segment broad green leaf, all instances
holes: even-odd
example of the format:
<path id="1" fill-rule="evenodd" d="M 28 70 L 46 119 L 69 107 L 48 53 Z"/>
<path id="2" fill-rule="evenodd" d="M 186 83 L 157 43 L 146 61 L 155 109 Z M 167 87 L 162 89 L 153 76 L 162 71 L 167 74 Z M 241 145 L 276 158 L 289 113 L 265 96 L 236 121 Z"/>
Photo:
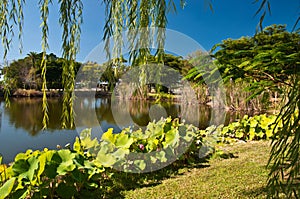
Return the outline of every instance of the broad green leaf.
<path id="1" fill-rule="evenodd" d="M 116 136 L 116 141 L 115 146 L 117 147 L 126 148 L 130 148 L 130 147 L 134 140 L 133 139 L 129 137 L 129 135 L 122 133 L 118 134 Z"/>
<path id="2" fill-rule="evenodd" d="M 68 172 L 73 171 L 76 167 L 76 166 L 73 162 L 72 160 L 67 160 L 69 161 L 65 161 L 60 164 L 57 168 L 57 171 L 58 175 L 64 175 Z"/>
<path id="3" fill-rule="evenodd" d="M 36 180 L 33 181 L 34 176 L 35 172 L 38 168 L 39 165 L 39 161 L 37 157 L 32 157 L 28 159 L 28 162 L 30 166 L 27 174 L 28 179 L 33 183 L 31 184 L 35 184 L 35 182 Z"/>
<path id="4" fill-rule="evenodd" d="M 73 150 L 77 152 L 78 153 L 83 153 L 82 148 L 80 141 L 80 140 L 77 136 L 73 145 Z"/>
<path id="5" fill-rule="evenodd" d="M 135 160 L 134 162 L 134 166 L 135 165 L 142 171 L 146 168 L 146 164 L 144 160 Z"/>
<path id="6" fill-rule="evenodd" d="M 51 161 L 52 157 L 54 153 L 54 151 L 46 151 L 38 157 L 39 161 L 39 169 L 37 175 L 39 183 L 40 182 L 41 182 L 40 178 L 45 169 L 46 163 Z"/>
<path id="7" fill-rule="evenodd" d="M 13 178 L 11 178 L 3 184 L 0 188 L 0 199 L 4 199 L 9 196 L 11 192 L 13 189 L 14 184 L 16 179 L 14 176 Z"/>
<path id="8" fill-rule="evenodd" d="M 70 184 L 60 183 L 57 188 L 57 190 L 56 190 L 59 197 L 60 198 L 64 198 L 62 199 L 67 198 L 65 199 L 73 198 L 77 192 L 76 188 Z"/>
<path id="9" fill-rule="evenodd" d="M 19 160 L 26 160 L 28 157 L 28 155 L 24 153 L 20 153 L 16 155 L 15 158 L 15 162 Z"/>
<path id="10" fill-rule="evenodd" d="M 75 158 L 76 154 L 71 152 L 71 151 L 67 149 L 62 149 L 64 150 L 60 150 L 57 152 L 60 157 L 62 160 L 62 162 L 67 162 L 65 161 L 73 160 Z"/>
<path id="11" fill-rule="evenodd" d="M 161 152 L 155 153 L 156 158 L 162 162 L 166 162 L 167 161 L 166 154 L 164 151 L 159 151 Z"/>
<path id="12" fill-rule="evenodd" d="M 195 135 L 195 130 L 190 129 L 192 130 L 187 130 L 185 136 L 183 137 L 185 141 L 190 142 L 195 138 L 196 134 Z"/>
<path id="13" fill-rule="evenodd" d="M 113 155 L 109 153 L 108 154 L 104 154 L 99 151 L 98 155 L 97 156 L 97 160 L 105 167 L 112 167 L 116 162 L 115 156 L 114 158 Z"/>
<path id="14" fill-rule="evenodd" d="M 241 130 L 237 130 L 236 133 L 236 137 L 239 138 L 243 138 L 244 136 L 244 132 Z"/>
<path id="15" fill-rule="evenodd" d="M 115 135 L 113 134 L 113 130 L 114 129 L 110 128 L 107 130 L 108 131 L 103 134 L 101 139 L 105 141 L 109 142 L 113 144 L 115 143 Z"/>
<path id="16" fill-rule="evenodd" d="M 177 145 L 179 141 L 179 135 L 178 130 L 173 128 L 174 129 L 169 130 L 165 135 L 165 142 L 163 142 L 164 148 L 165 148 L 169 146 L 175 147 L 176 143 Z"/>
<path id="17" fill-rule="evenodd" d="M 154 138 L 150 139 L 149 140 L 148 138 L 146 147 L 147 151 L 152 151 L 157 149 L 157 145 L 159 144 L 159 140 Z"/>
<path id="18" fill-rule="evenodd" d="M 25 173 L 29 170 L 30 165 L 29 164 L 26 160 L 22 159 L 18 159 L 20 160 L 15 161 L 12 166 L 12 170 L 14 174 L 15 175 L 19 175 Z"/>
<path id="19" fill-rule="evenodd" d="M 249 140 L 253 140 L 255 137 L 255 128 L 250 128 L 249 131 Z"/>
<path id="20" fill-rule="evenodd" d="M 4 171 L 5 173 L 6 168 L 7 170 L 7 165 L 2 164 L 1 166 L 0 164 L 0 173 L 1 175 Z M 1 177 L 0 179 L 1 181 Z"/>
<path id="21" fill-rule="evenodd" d="M 258 125 L 258 121 L 254 119 L 251 119 L 250 122 L 250 127 L 254 128 Z"/>
<path id="22" fill-rule="evenodd" d="M 272 129 L 268 129 L 268 131 L 267 129 L 265 133 L 267 138 L 271 138 L 273 135 L 273 130 Z"/>
<path id="23" fill-rule="evenodd" d="M 73 161 L 75 158 L 76 154 L 71 152 L 70 150 L 65 149 L 63 150 L 58 151 L 58 154 L 62 160 L 62 161 L 58 167 L 57 169 L 57 173 L 60 175 L 63 175 L 70 171 L 74 170 L 76 167 L 76 166 Z"/>
<path id="24" fill-rule="evenodd" d="M 126 156 L 124 155 L 128 155 L 130 151 L 128 150 L 130 149 L 126 149 L 120 148 L 118 150 L 113 153 L 113 156 L 118 159 L 122 159 Z"/>

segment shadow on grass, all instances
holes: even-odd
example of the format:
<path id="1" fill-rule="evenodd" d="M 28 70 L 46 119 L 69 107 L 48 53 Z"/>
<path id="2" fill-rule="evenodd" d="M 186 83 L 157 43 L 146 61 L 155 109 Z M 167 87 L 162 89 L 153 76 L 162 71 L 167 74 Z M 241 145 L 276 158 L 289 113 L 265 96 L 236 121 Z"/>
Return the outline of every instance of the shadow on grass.
<path id="1" fill-rule="evenodd" d="M 115 175 L 111 178 L 112 182 L 112 188 L 107 195 L 107 198 L 125 198 L 122 194 L 123 191 L 127 191 L 132 190 L 139 188 L 143 188 L 152 187 L 156 186 L 162 183 L 163 180 L 174 177 L 182 175 L 190 169 L 195 168 L 205 168 L 210 166 L 208 163 L 208 159 L 203 159 L 198 163 L 184 162 L 179 160 L 164 168 L 154 172 L 137 174 L 135 173 L 127 173 L 119 171 L 112 171 Z"/>
<path id="2" fill-rule="evenodd" d="M 265 198 L 267 196 L 268 192 L 266 187 L 259 187 L 261 188 L 256 188 L 249 191 L 250 190 L 244 191 L 242 192 L 242 196 L 245 198 L 256 198 L 260 197 Z"/>
<path id="3" fill-rule="evenodd" d="M 162 183 L 163 180 L 171 178 L 182 175 L 187 172 L 191 169 L 195 168 L 199 169 L 203 168 L 210 167 L 209 162 L 210 158 L 219 158 L 223 159 L 236 158 L 238 157 L 230 153 L 226 153 L 216 156 L 218 157 L 208 156 L 205 158 L 199 159 L 198 157 L 186 158 L 183 160 L 178 160 L 166 167 L 157 171 L 149 173 L 133 174 L 135 173 L 127 173 L 113 170 L 114 175 L 111 179 L 113 188 L 110 191 L 107 198 L 125 198 L 122 194 L 123 191 L 127 191 L 132 190 L 139 188 L 143 188 L 152 187 L 156 186 Z"/>

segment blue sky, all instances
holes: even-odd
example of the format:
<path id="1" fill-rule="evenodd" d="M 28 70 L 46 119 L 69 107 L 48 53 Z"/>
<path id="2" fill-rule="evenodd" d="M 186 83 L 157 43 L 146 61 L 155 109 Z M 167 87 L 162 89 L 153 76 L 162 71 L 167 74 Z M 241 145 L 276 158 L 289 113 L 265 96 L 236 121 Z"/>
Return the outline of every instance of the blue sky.
<path id="1" fill-rule="evenodd" d="M 254 15 L 259 6 L 259 3 L 253 4 L 253 0 L 217 0 L 213 1 L 214 12 L 211 12 L 207 4 L 207 0 L 188 0 L 185 9 L 178 9 L 176 14 L 170 13 L 168 17 L 168 24 L 167 28 L 180 32 L 192 38 L 208 50 L 215 44 L 220 42 L 225 39 L 230 38 L 236 39 L 242 36 L 252 36 L 255 32 L 256 26 L 259 21 L 259 17 Z M 84 0 L 84 23 L 82 27 L 81 49 L 78 55 L 78 61 L 82 61 L 95 46 L 100 43 L 103 34 L 104 18 L 104 9 L 101 4 L 101 0 Z M 39 10 L 38 12 L 37 0 L 27 0 L 25 8 L 25 17 L 23 41 L 23 54 L 20 55 L 18 51 L 18 42 L 16 38 L 13 44 L 12 48 L 8 55 L 8 60 L 18 59 L 24 57 L 29 51 L 41 52 L 41 47 L 40 42 L 41 38 Z M 300 12 L 300 0 L 271 0 L 272 15 L 267 15 L 263 26 L 274 24 L 287 24 L 288 30 L 291 30 Z M 61 30 L 58 24 L 58 8 L 55 0 L 54 0 L 50 10 L 50 15 L 49 22 L 50 28 L 49 37 L 50 51 L 61 57 Z M 2 46 L 0 49 L 0 57 L 4 56 Z"/>

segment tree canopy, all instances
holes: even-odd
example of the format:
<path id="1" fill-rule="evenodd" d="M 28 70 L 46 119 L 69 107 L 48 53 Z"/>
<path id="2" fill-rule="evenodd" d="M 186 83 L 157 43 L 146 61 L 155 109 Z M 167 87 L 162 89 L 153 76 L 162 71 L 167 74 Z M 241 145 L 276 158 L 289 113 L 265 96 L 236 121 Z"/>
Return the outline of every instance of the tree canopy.
<path id="1" fill-rule="evenodd" d="M 216 59 L 215 63 L 218 67 L 218 69 L 222 76 L 224 81 L 232 80 L 237 81 L 241 80 L 245 81 L 246 80 L 252 83 L 252 91 L 255 91 L 253 97 L 266 89 L 277 89 L 285 85 L 287 86 L 291 86 L 291 76 L 300 74 L 300 45 L 299 47 L 300 39 L 299 32 L 287 32 L 285 25 L 273 25 L 267 27 L 262 31 L 256 34 L 252 37 L 244 37 L 235 40 L 229 39 L 225 40 L 221 43 L 216 45 L 212 51 L 217 51 L 212 55 Z"/>
<path id="2" fill-rule="evenodd" d="M 299 167 L 300 141 L 299 137 L 300 133 L 300 57 L 300 38 L 299 31 L 289 33 L 283 25 L 273 25 L 266 28 L 252 37 L 244 37 L 235 40 L 231 39 L 224 40 L 222 43 L 216 45 L 212 55 L 217 68 L 225 82 L 236 81 L 246 81 L 250 83 L 249 89 L 253 92 L 252 97 L 256 96 L 267 89 L 279 90 L 282 93 L 284 105 L 281 109 L 276 121 L 276 127 L 281 127 L 278 132 L 278 136 L 272 141 L 272 149 L 269 164 L 271 171 L 269 175 L 268 186 L 270 192 L 269 197 L 279 197 L 279 193 L 284 193 L 288 198 L 300 196 L 298 180 L 300 176 Z M 207 74 L 208 70 L 203 70 L 203 67 L 195 67 L 189 73 L 187 77 L 196 79 L 201 83 L 203 79 L 197 77 L 208 76 L 214 76 L 216 70 L 212 70 L 211 73 Z"/>
<path id="3" fill-rule="evenodd" d="M 25 58 L 13 61 L 11 64 L 4 69 L 5 71 L 6 77 L 11 89 L 21 88 L 32 89 L 36 89 L 41 90 L 42 86 L 41 74 L 42 70 L 41 68 L 41 64 L 43 53 L 30 52 Z M 62 82 L 62 74 L 64 59 L 56 56 L 56 55 L 52 53 L 46 55 L 47 69 L 46 77 L 47 83 L 47 89 L 63 89 Z M 75 73 L 77 72 L 81 65 L 80 63 L 76 62 L 76 67 Z"/>

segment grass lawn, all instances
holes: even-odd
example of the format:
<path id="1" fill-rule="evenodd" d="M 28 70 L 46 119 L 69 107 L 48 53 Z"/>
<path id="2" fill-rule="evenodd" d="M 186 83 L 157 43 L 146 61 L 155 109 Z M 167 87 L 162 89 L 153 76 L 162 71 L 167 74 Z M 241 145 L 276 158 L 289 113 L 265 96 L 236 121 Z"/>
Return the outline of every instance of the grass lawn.
<path id="1" fill-rule="evenodd" d="M 126 198 L 198 198 L 265 198 L 266 194 L 264 190 L 266 183 L 268 172 L 265 166 L 268 160 L 270 147 L 270 142 L 264 141 L 252 141 L 254 142 L 238 143 L 225 147 L 226 151 L 233 153 L 234 158 L 225 159 L 215 158 L 197 168 L 186 168 L 181 170 L 180 174 L 167 179 L 163 180 L 157 185 L 150 186 L 122 192 L 122 195 Z"/>

